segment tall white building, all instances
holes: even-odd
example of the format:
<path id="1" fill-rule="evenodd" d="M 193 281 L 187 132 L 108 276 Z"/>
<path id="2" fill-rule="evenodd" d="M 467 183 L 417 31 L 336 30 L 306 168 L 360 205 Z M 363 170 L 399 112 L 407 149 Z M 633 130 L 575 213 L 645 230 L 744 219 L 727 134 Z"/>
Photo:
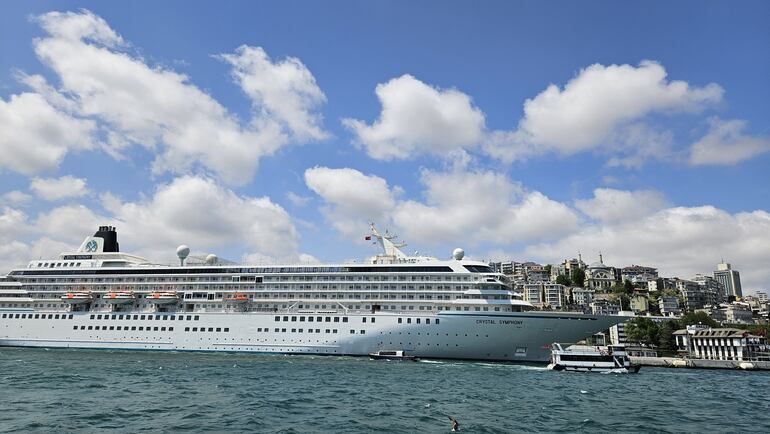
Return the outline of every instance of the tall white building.
<path id="1" fill-rule="evenodd" d="M 732 269 L 731 264 L 723 262 L 717 265 L 717 269 L 713 274 L 715 279 L 724 285 L 725 291 L 725 298 L 731 296 L 738 297 L 742 297 L 742 291 L 739 271 Z"/>

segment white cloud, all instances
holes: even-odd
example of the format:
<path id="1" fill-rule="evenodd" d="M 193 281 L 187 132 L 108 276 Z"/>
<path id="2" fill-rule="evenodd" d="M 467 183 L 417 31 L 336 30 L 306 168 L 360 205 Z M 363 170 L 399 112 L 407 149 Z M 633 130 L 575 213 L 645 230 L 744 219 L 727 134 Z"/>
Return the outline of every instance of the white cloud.
<path id="1" fill-rule="evenodd" d="M 578 220 L 576 214 L 567 206 L 549 199 L 541 193 L 527 191 L 501 174 L 468 171 L 461 167 L 445 172 L 423 171 L 422 179 L 425 201 L 397 200 L 400 190 L 389 186 L 385 180 L 377 176 L 365 175 L 356 170 L 318 167 L 306 171 L 306 183 L 328 204 L 322 210 L 330 223 L 344 235 L 364 234 L 366 221 L 373 220 L 381 226 L 393 224 L 409 242 L 433 245 L 446 242 L 478 244 L 483 243 L 511 243 L 537 239 L 550 239 L 574 229 Z"/>
<path id="2" fill-rule="evenodd" d="M 515 132 L 500 132 L 486 145 L 487 153 L 508 162 L 543 152 L 554 151 L 566 155 L 584 151 L 603 148 L 612 150 L 619 146 L 623 148 L 629 146 L 619 141 L 618 129 L 632 125 L 651 113 L 698 112 L 721 101 L 724 90 L 714 83 L 701 87 L 694 87 L 683 81 L 668 81 L 665 70 L 660 64 L 650 61 L 643 61 L 636 67 L 629 65 L 592 65 L 582 70 L 562 88 L 552 84 L 535 97 L 526 101 L 524 105 L 524 116 Z M 636 143 L 636 147 L 645 147 L 646 143 Z M 641 149 L 641 155 L 650 153 Z"/>
<path id="3" fill-rule="evenodd" d="M 361 120 L 351 119 L 344 119 L 342 123 L 355 134 L 355 142 L 363 145 L 371 157 L 382 160 L 407 159 L 423 153 L 441 155 L 454 150 L 473 147 L 480 143 L 484 134 L 484 114 L 474 106 L 469 96 L 455 89 L 440 89 L 427 85 L 408 74 L 376 86 L 376 93 L 382 107 L 379 119 L 370 125 Z"/>
<path id="4" fill-rule="evenodd" d="M 8 101 L 0 100 L 0 167 L 27 175 L 31 175 L 39 172 L 56 168 L 69 151 L 93 148 L 91 135 L 95 127 L 92 121 L 77 119 L 53 107 L 40 95 L 33 93 L 23 93 L 18 95 L 12 95 Z"/>
<path id="5" fill-rule="evenodd" d="M 373 222 L 381 224 L 389 220 L 389 213 L 395 205 L 398 189 L 391 189 L 385 179 L 372 175 L 366 175 L 357 170 L 348 168 L 334 169 L 323 167 L 315 167 L 305 171 L 305 181 L 308 187 L 324 199 L 327 204 L 323 211 L 327 219 L 333 227 L 346 236 L 357 236 L 368 232 L 367 222 Z"/>
<path id="6" fill-rule="evenodd" d="M 585 214 L 593 219 L 610 224 L 634 221 L 648 216 L 668 206 L 666 199 L 662 193 L 648 190 L 628 191 L 605 188 L 594 189 L 594 198 L 575 201 L 575 206 Z"/>
<path id="7" fill-rule="evenodd" d="M 709 121 L 710 128 L 707 134 L 692 146 L 689 160 L 691 165 L 732 165 L 751 158 L 762 153 L 770 152 L 770 137 L 764 136 L 751 137 L 743 134 L 748 122 L 741 120 L 721 120 L 713 117 Z"/>
<path id="8" fill-rule="evenodd" d="M 184 176 L 158 187 L 151 198 L 135 202 L 124 202 L 112 197 L 106 197 L 105 202 L 113 213 L 124 240 L 151 256 L 173 254 L 173 249 L 180 244 L 187 244 L 195 250 L 213 249 L 233 246 L 253 252 L 276 257 L 283 257 L 297 253 L 298 234 L 287 212 L 268 198 L 240 196 L 207 178 Z"/>
<path id="9" fill-rule="evenodd" d="M 298 58 L 290 57 L 280 62 L 273 63 L 262 47 L 243 46 L 238 48 L 234 54 L 224 54 L 219 56 L 233 66 L 233 76 L 244 91 L 253 101 L 255 110 L 259 111 L 259 119 L 266 122 L 277 121 L 287 126 L 289 130 L 301 140 L 322 140 L 329 134 L 322 129 L 322 115 L 313 112 L 327 99 L 324 94 L 317 85 L 314 76 Z"/>
<path id="10" fill-rule="evenodd" d="M 299 195 L 291 191 L 286 192 L 286 197 L 289 202 L 296 207 L 302 207 L 306 205 L 312 198 Z"/>
<path id="11" fill-rule="evenodd" d="M 13 205 L 23 205 L 28 203 L 33 197 L 23 192 L 17 190 L 13 190 L 6 193 L 0 196 L 0 205 L 4 204 Z"/>
<path id="12" fill-rule="evenodd" d="M 556 242 L 531 245 L 515 256 L 555 263 L 576 255 L 581 250 L 585 260 L 587 252 L 603 251 L 606 264 L 624 266 L 632 264 L 648 264 L 659 268 L 662 275 L 689 278 L 696 273 L 709 274 L 722 257 L 741 272 L 744 291 L 763 288 L 770 279 L 770 270 L 767 266 L 767 260 L 770 256 L 770 214 L 765 211 L 743 212 L 732 214 L 711 206 L 666 208 L 639 220 L 625 223 L 588 225 Z"/>
<path id="13" fill-rule="evenodd" d="M 185 172 L 194 167 L 204 167 L 228 182 L 242 184 L 251 179 L 260 159 L 292 141 L 283 125 L 287 125 L 297 136 L 314 139 L 321 137 L 320 118 L 309 111 L 324 100 L 309 72 L 292 59 L 274 65 L 264 56 L 258 70 L 245 59 L 247 53 L 253 54 L 260 49 L 242 47 L 238 54 L 226 58 L 243 61 L 235 72 L 244 76 L 243 83 L 248 94 L 260 97 L 254 103 L 255 117 L 248 127 L 241 126 L 237 118 L 212 97 L 190 83 L 188 77 L 167 69 L 149 66 L 140 59 L 119 50 L 125 43 L 104 20 L 88 11 L 76 13 L 48 13 L 37 18 L 48 35 L 34 41 L 36 55 L 58 74 L 63 90 L 76 103 L 79 115 L 96 118 L 104 123 L 110 153 L 117 156 L 133 142 L 159 152 L 153 164 L 154 172 Z M 261 73 L 268 76 L 257 86 Z"/>
<path id="14" fill-rule="evenodd" d="M 30 189 L 38 196 L 46 200 L 53 201 L 68 198 L 82 197 L 88 193 L 85 179 L 77 178 L 68 175 L 57 178 L 33 178 L 30 185 Z"/>

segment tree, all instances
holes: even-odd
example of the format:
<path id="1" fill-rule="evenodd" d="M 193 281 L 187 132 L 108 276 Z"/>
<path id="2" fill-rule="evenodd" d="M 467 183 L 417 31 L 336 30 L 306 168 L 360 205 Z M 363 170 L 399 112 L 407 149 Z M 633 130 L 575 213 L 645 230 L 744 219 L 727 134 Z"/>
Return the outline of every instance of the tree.
<path id="1" fill-rule="evenodd" d="M 681 328 L 680 323 L 676 320 L 668 320 L 659 325 L 659 342 L 658 349 L 659 355 L 668 354 L 675 354 L 677 350 L 676 342 L 673 333 Z"/>
<path id="2" fill-rule="evenodd" d="M 621 283 L 617 282 L 611 286 L 610 289 L 613 293 L 618 294 L 622 294 L 626 292 L 625 286 Z"/>
<path id="3" fill-rule="evenodd" d="M 552 271 L 552 265 L 550 264 L 546 264 L 544 268 L 545 272 L 550 276 Z"/>
<path id="4" fill-rule="evenodd" d="M 570 278 L 567 275 L 561 274 L 557 276 L 556 283 L 559 284 L 566 286 L 571 286 L 571 282 Z"/>
<path id="5" fill-rule="evenodd" d="M 634 289 L 634 287 L 631 281 L 629 280 L 625 280 L 623 283 L 624 289 L 626 293 L 626 294 L 630 295 L 633 293 Z"/>
<path id="6" fill-rule="evenodd" d="M 585 273 L 583 269 L 577 268 L 573 268 L 571 271 L 570 279 L 573 285 L 580 287 L 584 287 Z"/>
<path id="7" fill-rule="evenodd" d="M 649 318 L 643 317 L 636 317 L 625 323 L 625 333 L 628 341 L 645 345 L 658 346 L 660 341 L 660 333 L 659 326 Z"/>
<path id="8" fill-rule="evenodd" d="M 701 324 L 706 325 L 710 327 L 719 327 L 720 325 L 714 320 L 705 312 L 690 312 L 683 316 L 680 320 L 680 324 L 682 328 L 686 327 L 688 325 L 692 325 Z"/>

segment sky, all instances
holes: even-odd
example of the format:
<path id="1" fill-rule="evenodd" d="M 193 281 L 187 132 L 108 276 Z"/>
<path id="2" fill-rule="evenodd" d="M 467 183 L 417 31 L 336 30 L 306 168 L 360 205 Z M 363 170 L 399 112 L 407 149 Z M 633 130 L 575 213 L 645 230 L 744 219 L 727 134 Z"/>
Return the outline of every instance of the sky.
<path id="1" fill-rule="evenodd" d="M 711 273 L 722 259 L 741 272 L 745 293 L 770 288 L 770 2 L 585 2 L 359 1 L 205 2 L 9 2 L 0 3 L 0 271 L 74 249 L 102 223 L 117 226 L 121 248 L 164 263 L 174 259 L 176 246 L 187 243 L 196 255 L 215 254 L 232 260 L 259 263 L 363 260 L 377 251 L 364 237 L 371 222 L 400 236 L 413 251 L 446 259 L 457 246 L 475 259 L 557 262 L 578 256 L 620 267 L 636 264 L 658 267 L 662 275 L 686 278 Z"/>

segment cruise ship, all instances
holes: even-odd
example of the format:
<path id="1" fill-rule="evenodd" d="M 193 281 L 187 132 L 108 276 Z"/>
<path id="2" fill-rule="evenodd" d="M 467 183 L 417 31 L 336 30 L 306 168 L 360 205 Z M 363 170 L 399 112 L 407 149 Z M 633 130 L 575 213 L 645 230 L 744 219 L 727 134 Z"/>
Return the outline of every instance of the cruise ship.
<path id="1" fill-rule="evenodd" d="M 158 265 L 138 256 L 120 252 L 115 227 L 103 226 L 92 236 L 86 238 L 76 252 L 66 252 L 51 260 L 34 260 L 0 278 L 0 346 L 234 352 L 365 356 L 380 351 L 400 351 L 419 358 L 465 359 L 503 361 L 548 362 L 551 342 L 576 342 L 620 322 L 624 318 L 567 312 L 537 311 L 514 290 L 506 276 L 495 272 L 484 262 L 465 259 L 463 250 L 457 248 L 449 260 L 406 255 L 392 234 L 379 232 L 372 224 L 369 238 L 383 250 L 365 263 L 270 265 L 238 265 L 220 260 L 214 254 L 194 261 L 185 245 L 177 249 L 180 265 Z"/>

